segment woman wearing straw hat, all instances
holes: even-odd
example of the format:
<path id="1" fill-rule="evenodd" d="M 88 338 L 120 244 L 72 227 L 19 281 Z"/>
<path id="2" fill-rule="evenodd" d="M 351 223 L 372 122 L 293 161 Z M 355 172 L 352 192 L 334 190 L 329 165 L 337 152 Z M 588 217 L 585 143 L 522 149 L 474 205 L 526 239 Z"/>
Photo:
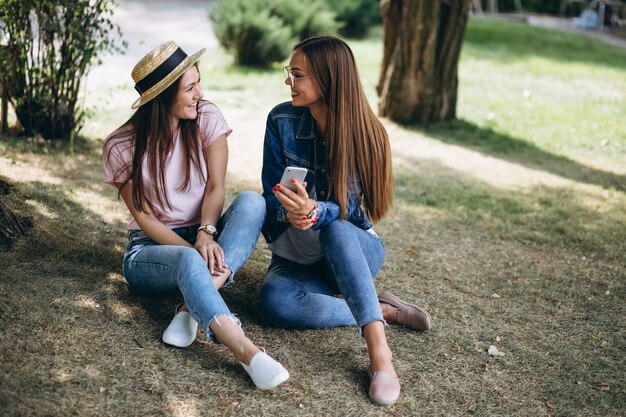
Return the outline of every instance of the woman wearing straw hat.
<path id="1" fill-rule="evenodd" d="M 256 245 L 265 214 L 265 202 L 259 194 L 245 191 L 239 195 L 222 215 L 225 197 L 225 177 L 228 155 L 227 137 L 231 132 L 219 109 L 210 102 L 204 101 L 196 62 L 205 50 L 188 56 L 173 42 L 167 42 L 148 53 L 133 69 L 132 76 L 140 96 L 131 107 L 137 110 L 126 123 L 109 135 L 104 144 L 104 162 L 105 182 L 116 186 L 132 217 L 128 226 L 129 238 L 123 261 L 123 273 L 132 289 L 149 293 L 160 293 L 176 289 L 182 293 L 185 303 L 177 312 L 163 335 L 163 342 L 176 347 L 187 347 L 195 340 L 198 323 L 202 326 L 210 339 L 225 345 L 242 365 L 259 389 L 271 389 L 287 380 L 289 375 L 284 367 L 252 343 L 242 332 L 239 321 L 229 310 L 218 291 L 226 282 L 232 282 L 235 273 L 249 257 Z"/>
<path id="2" fill-rule="evenodd" d="M 392 354 L 385 335 L 384 323 L 401 324 L 416 330 L 428 330 L 431 326 L 431 317 L 423 308 L 407 303 L 386 292 L 377 295 L 373 281 L 383 265 L 384 248 L 381 240 L 372 228 L 372 223 L 381 220 L 392 204 L 393 184 L 390 145 L 386 131 L 369 106 L 362 87 L 352 52 L 345 42 L 334 36 L 320 36 L 304 40 L 294 47 L 289 66 L 285 67 L 285 83 L 290 88 L 291 102 L 279 104 L 269 114 L 266 127 L 262 176 L 267 215 L 263 231 L 273 256 L 261 290 L 261 305 L 267 316 L 278 326 L 296 328 L 317 328 L 358 325 L 367 345 L 370 362 L 368 370 L 370 377 L 369 397 L 374 403 L 387 405 L 395 403 L 400 394 L 400 384 L 392 363 Z M 295 192 L 278 183 L 287 164 L 307 168 L 306 181 L 292 180 Z"/>

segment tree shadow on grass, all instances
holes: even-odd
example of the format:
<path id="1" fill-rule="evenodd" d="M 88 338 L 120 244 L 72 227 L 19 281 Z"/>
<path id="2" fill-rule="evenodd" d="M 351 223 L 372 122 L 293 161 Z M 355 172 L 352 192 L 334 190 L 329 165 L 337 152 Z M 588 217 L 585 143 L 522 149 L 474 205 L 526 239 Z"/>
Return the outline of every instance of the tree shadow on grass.
<path id="1" fill-rule="evenodd" d="M 117 316 L 115 309 L 110 308 L 113 299 L 124 299 L 122 282 L 110 278 L 118 269 L 121 247 L 118 233 L 113 233 L 101 216 L 70 199 L 65 187 L 36 181 L 16 183 L 17 192 L 5 197 L 16 214 L 32 219 L 33 227 L 10 247 L 0 252 L 1 275 L 0 290 L 3 294 L 2 317 L 11 319 L 3 320 L 2 330 L 11 336 L 0 341 L 4 374 L 2 385 L 6 396 L 2 400 L 10 409 L 27 414 L 36 410 L 44 410 L 51 414 L 62 414 L 65 392 L 74 390 L 71 382 L 63 382 L 64 378 L 71 379 L 90 393 L 94 393 L 92 383 L 99 384 L 101 380 L 95 382 L 81 371 L 103 352 L 94 351 L 93 337 L 103 336 L 110 327 L 101 325 L 102 321 Z M 31 381 L 28 385 L 20 385 L 21 380 Z M 87 361 L 85 355 L 94 355 Z"/>
<path id="2" fill-rule="evenodd" d="M 462 119 L 458 119 L 448 123 L 431 125 L 427 128 L 408 127 L 409 130 L 416 131 L 443 142 L 461 146 L 534 169 L 548 172 L 578 182 L 597 185 L 606 189 L 615 189 L 626 193 L 626 176 L 589 167 L 563 156 L 555 155 L 521 139 L 497 132 L 489 128 L 480 127 L 473 123 Z"/>
<path id="3" fill-rule="evenodd" d="M 165 347 L 159 339 L 180 296 L 150 297 L 129 293 L 120 268 L 125 242 L 125 221 L 108 221 L 99 213 L 71 199 L 71 180 L 58 185 L 37 181 L 17 183 L 23 198 L 10 199 L 12 209 L 22 216 L 34 218 L 35 227 L 8 252 L 0 252 L 0 331 L 10 336 L 0 340 L 3 375 L 0 379 L 0 406 L 20 414 L 35 414 L 44 409 L 48 414 L 149 415 L 185 414 L 182 405 L 229 415 L 288 415 L 295 410 L 303 415 L 336 415 L 338 403 L 352 415 L 380 415 L 367 399 L 366 352 L 355 328 L 302 331 L 271 329 L 259 314 L 258 291 L 268 263 L 266 250 L 257 251 L 236 277 L 236 285 L 223 290 L 225 301 L 242 319 L 246 331 L 258 345 L 265 346 L 294 373 L 288 384 L 270 395 L 255 390 L 241 367 L 221 348 L 198 341 L 185 350 Z M 491 401 L 502 396 L 502 387 L 511 387 L 513 400 L 528 397 L 545 401 L 543 388 L 554 382 L 556 398 L 572 386 L 554 370 L 528 366 L 521 353 L 543 365 L 551 364 L 532 349 L 543 339 L 524 336 L 518 328 L 531 323 L 547 335 L 544 304 L 559 290 L 568 295 L 576 290 L 564 273 L 554 278 L 541 270 L 536 282 L 544 279 L 550 291 L 538 292 L 533 285 L 524 286 L 523 300 L 539 301 L 540 308 L 517 300 L 520 282 L 502 279 L 498 271 L 482 269 L 493 253 L 480 251 L 481 270 L 464 271 L 450 283 L 426 269 L 419 269 L 423 282 L 400 278 L 414 272 L 415 264 L 389 259 L 377 284 L 412 296 L 430 289 L 429 300 L 437 314 L 434 330 L 423 334 L 391 326 L 388 332 L 403 381 L 403 395 L 394 409 L 400 414 L 412 415 L 419 408 L 430 414 L 445 413 L 463 414 L 465 397 L 479 414 L 507 414 L 534 415 L 535 408 Z M 538 187 L 529 196 L 485 185 L 433 161 L 398 160 L 413 168 L 396 168 L 396 209 L 400 211 L 399 233 L 393 233 L 389 222 L 379 227 L 391 256 L 422 237 L 413 225 L 413 209 L 438 211 L 442 217 L 426 221 L 443 235 L 448 232 L 447 224 L 467 226 L 466 232 L 506 239 L 542 239 L 542 235 L 516 236 L 527 226 L 536 234 L 547 223 L 550 234 L 562 226 L 566 234 L 542 241 L 547 244 L 586 245 L 599 252 L 597 240 L 588 238 L 578 229 L 568 230 L 567 219 L 591 216 L 591 209 L 581 206 L 567 190 L 555 195 Z M 499 376 L 491 379 L 485 370 L 486 353 L 474 353 L 474 345 L 496 335 L 494 328 L 522 346 L 504 345 L 513 361 L 489 361 L 489 365 Z M 610 235 L 610 223 L 619 233 L 606 242 L 622 252 L 625 226 L 614 208 L 603 221 L 592 221 L 594 235 Z M 575 299 L 577 308 L 593 312 L 593 319 L 607 315 L 599 302 L 585 300 L 604 291 L 606 285 Z M 591 390 L 589 404 L 607 408 L 605 398 L 617 398 L 620 388 L 607 393 Z M 485 281 L 504 296 L 502 300 L 481 299 Z M 579 323 L 565 320 L 551 332 L 563 337 Z M 612 365 L 622 359 L 612 345 L 602 351 Z M 83 189 L 98 176 L 92 173 L 77 180 Z M 612 330 L 620 324 L 608 317 L 599 330 Z M 567 366 L 577 365 L 575 354 L 560 355 Z M 575 370 L 587 377 L 591 359 Z M 519 315 L 506 309 L 509 305 L 528 307 Z M 62 167 L 54 173 L 63 179 L 73 171 Z M 457 340 L 463 348 L 457 356 L 450 347 Z M 574 209 L 562 211 L 560 200 Z M 421 244 L 436 245 L 443 243 L 436 239 Z M 425 180 L 426 172 L 442 174 Z M 567 242 L 572 235 L 584 244 Z M 456 362 L 442 362 L 454 353 Z M 463 321 L 461 309 L 472 318 Z M 202 414 L 191 407 L 186 414 Z M 554 218 L 565 220 L 550 227 Z M 574 303 L 563 297 L 565 307 Z M 584 408 L 582 400 L 571 404 Z M 74 169 L 87 169 L 80 162 Z M 115 201 L 114 192 L 106 196 Z"/>
<path id="4" fill-rule="evenodd" d="M 32 220 L 34 227 L 10 247 L 0 247 L 0 332 L 11 336 L 0 341 L 0 351 L 6 352 L 0 360 L 4 377 L 0 377 L 0 408 L 28 414 L 41 409 L 52 415 L 64 415 L 69 409 L 81 415 L 96 411 L 100 415 L 170 415 L 190 395 L 189 403 L 201 402 L 203 408 L 211 409 L 218 405 L 218 396 L 210 394 L 217 387 L 225 393 L 236 393 L 243 387 L 255 390 L 245 371 L 224 347 L 198 339 L 192 346 L 183 350 L 165 346 L 161 340 L 162 333 L 171 319 L 174 306 L 183 299 L 178 292 L 153 296 L 130 291 L 122 273 L 121 263 L 126 243 L 126 220 L 111 220 L 106 211 L 118 203 L 120 211 L 127 212 L 113 188 L 102 183 L 100 154 L 96 149 L 76 155 L 66 155 L 64 150 L 50 148 L 40 153 L 8 147 L 6 155 L 20 167 L 35 165 L 46 179 L 27 181 L 11 180 L 16 185 L 2 200 L 19 216 Z M 261 331 L 255 292 L 263 278 L 268 259 L 256 252 L 237 276 L 242 289 L 224 289 L 224 297 L 234 312 L 241 315 L 247 329 L 252 329 L 260 346 L 276 346 L 266 340 L 274 338 L 275 331 Z M 246 391 L 231 400 L 243 404 L 250 392 Z M 259 409 L 248 410 L 250 414 L 259 414 Z M 113 404 L 105 397 L 116 398 Z M 100 200 L 88 200 L 89 195 Z M 258 407 L 258 400 L 250 406 Z"/>
<path id="5" fill-rule="evenodd" d="M 101 182 L 98 157 L 82 155 L 58 165 L 44 157 L 38 167 L 53 177 L 51 182 L 12 180 L 11 192 L 3 197 L 3 202 L 18 215 L 32 221 L 34 227 L 11 245 L 0 247 L 0 333 L 8 336 L 0 339 L 2 374 L 0 378 L 0 408 L 24 414 L 43 410 L 52 415 L 64 415 L 70 410 L 79 414 L 89 414 L 98 408 L 98 415 L 165 415 L 164 397 L 172 397 L 174 407 L 178 391 L 160 382 L 160 375 L 181 375 L 173 379 L 176 387 L 185 386 L 184 392 L 197 393 L 198 376 L 205 376 L 204 384 L 223 385 L 221 379 L 227 379 L 233 392 L 247 377 L 230 355 L 221 348 L 198 343 L 183 352 L 163 345 L 160 338 L 172 315 L 174 306 L 182 299 L 178 293 L 162 296 L 148 296 L 130 292 L 121 272 L 121 264 L 126 242 L 126 221 L 107 218 L 102 207 L 90 207 L 91 202 L 84 203 L 84 192 L 116 203 L 116 193 Z M 115 405 L 110 408 L 105 396 L 115 394 Z M 143 399 L 139 405 L 136 400 L 137 394 Z M 227 372 L 213 372 L 225 367 Z"/>
<path id="6" fill-rule="evenodd" d="M 130 291 L 121 273 L 121 264 L 126 242 L 126 221 L 109 221 L 86 205 L 73 201 L 72 194 L 85 189 L 67 179 L 58 185 L 39 181 L 15 182 L 15 191 L 2 199 L 16 214 L 33 220 L 34 227 L 10 247 L 0 249 L 0 333 L 9 336 L 0 338 L 2 375 L 0 379 L 0 408 L 26 415 L 42 410 L 51 415 L 64 415 L 71 411 L 78 414 L 119 415 L 171 415 L 180 404 L 201 402 L 203 408 L 210 409 L 219 405 L 215 389 L 235 397 L 230 401 L 243 403 L 249 395 L 258 395 L 244 370 L 224 347 L 199 340 L 185 350 L 168 347 L 161 342 L 161 334 L 171 319 L 174 307 L 183 298 L 176 292 L 161 296 L 150 296 Z M 259 331 L 258 310 L 247 306 L 255 304 L 256 294 L 244 292 L 260 286 L 267 260 L 257 255 L 251 266 L 245 265 L 238 275 L 238 282 L 245 283 L 240 290 L 225 290 L 225 297 L 257 336 L 260 346 L 276 346 L 263 341 L 273 337 L 273 331 Z M 67 173 L 63 167 L 53 173 L 61 177 Z M 247 410 L 252 414 L 259 414 L 260 410 Z M 110 193 L 108 198 L 115 200 L 115 193 Z"/>
<path id="7" fill-rule="evenodd" d="M 126 221 L 112 221 L 103 217 L 106 208 L 100 207 L 100 214 L 88 205 L 110 203 L 124 205 L 114 188 L 103 182 L 101 149 L 103 142 L 77 138 L 73 151 L 64 141 L 37 141 L 6 137 L 6 156 L 22 165 L 34 165 L 47 177 L 45 181 L 23 181 L 17 185 L 17 191 L 10 198 L 17 211 L 34 223 L 33 229 L 22 239 L 17 241 L 9 250 L 13 264 L 27 263 L 32 271 L 24 276 L 35 284 L 50 283 L 49 277 L 67 280 L 67 289 L 83 289 L 93 298 L 122 301 L 128 306 L 134 306 L 139 302 L 144 302 L 147 306 L 160 304 L 159 300 L 130 296 L 126 282 L 121 275 L 121 264 L 126 242 Z M 161 321 L 171 316 L 169 309 L 162 309 Z M 80 195 L 99 197 L 102 201 L 88 200 Z M 109 303 L 99 303 L 101 308 L 106 309 Z M 159 320 L 158 314 L 149 314 Z M 170 299 L 175 303 L 175 295 Z"/>
<path id="8" fill-rule="evenodd" d="M 467 174 L 452 170 L 435 160 L 416 160 L 410 157 L 395 156 L 397 168 L 394 173 L 396 184 L 395 200 L 400 203 L 439 213 L 442 218 L 449 218 L 455 221 L 471 224 L 505 239 L 515 239 L 521 242 L 561 245 L 582 251 L 588 251 L 609 259 L 619 259 L 626 250 L 626 216 L 623 210 L 624 196 L 603 197 L 564 187 L 533 186 L 529 191 L 523 191 L 498 188 L 472 178 L 468 178 Z M 599 177 L 605 186 L 608 177 Z M 582 180 L 574 176 L 573 180 Z"/>
<path id="9" fill-rule="evenodd" d="M 606 415 L 620 414 L 620 392 L 598 392 L 587 382 L 603 378 L 620 390 L 623 386 L 619 365 L 622 361 L 621 329 L 614 317 L 624 315 L 623 298 L 626 288 L 623 254 L 626 249 L 626 214 L 623 210 L 625 196 L 595 198 L 597 193 L 564 187 L 550 188 L 539 185 L 526 190 L 499 188 L 452 169 L 436 160 L 401 157 L 395 157 L 395 202 L 391 215 L 377 229 L 385 241 L 387 250 L 383 281 L 391 290 L 421 296 L 433 316 L 433 328 L 429 333 L 433 340 L 425 339 L 427 355 L 423 360 L 432 364 L 431 357 L 455 359 L 426 370 L 438 369 L 455 383 L 449 384 L 435 376 L 438 385 L 432 397 L 440 397 L 442 389 L 449 398 L 466 398 L 477 414 L 531 415 L 534 403 L 544 405 L 547 398 L 558 398 L 558 409 L 565 414 Z M 481 400 L 495 395 L 510 398 L 496 411 Z M 485 351 L 491 343 L 507 355 L 501 358 L 490 358 Z M 600 335 L 594 345 L 589 334 Z M 599 361 L 588 352 L 594 352 L 604 359 Z M 499 389 L 508 385 L 512 390 L 507 393 Z"/>

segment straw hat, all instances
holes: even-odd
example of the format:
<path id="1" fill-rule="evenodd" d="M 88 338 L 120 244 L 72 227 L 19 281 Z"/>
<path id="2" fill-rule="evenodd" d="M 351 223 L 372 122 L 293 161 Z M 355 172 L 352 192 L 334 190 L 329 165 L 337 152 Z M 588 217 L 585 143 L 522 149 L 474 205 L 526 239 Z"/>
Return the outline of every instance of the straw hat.
<path id="1" fill-rule="evenodd" d="M 134 88 L 139 92 L 140 96 L 133 104 L 130 108 L 135 109 L 145 104 L 157 96 L 173 83 L 189 68 L 196 62 L 206 49 L 204 48 L 189 57 L 174 41 L 169 41 L 159 46 L 151 51 L 138 62 L 133 69 L 131 75 L 135 83 Z"/>

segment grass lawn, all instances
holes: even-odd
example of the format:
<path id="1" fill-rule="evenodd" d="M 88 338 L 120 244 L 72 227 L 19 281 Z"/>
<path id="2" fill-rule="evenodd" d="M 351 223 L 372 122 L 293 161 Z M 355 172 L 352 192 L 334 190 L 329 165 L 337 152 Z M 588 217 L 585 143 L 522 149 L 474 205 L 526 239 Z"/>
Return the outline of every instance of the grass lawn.
<path id="1" fill-rule="evenodd" d="M 112 98 L 86 130 L 73 152 L 50 145 L 4 138 L 0 143 L 0 174 L 13 185 L 1 200 L 18 214 L 31 220 L 35 227 L 13 245 L 0 250 L 0 415 L 146 415 L 183 416 L 200 415 L 337 416 L 396 415 L 619 416 L 626 410 L 626 342 L 626 52 L 578 35 L 488 19 L 471 19 L 460 62 L 458 121 L 426 127 L 405 127 L 386 121 L 394 153 L 395 201 L 391 214 L 375 228 L 385 242 L 387 257 L 376 286 L 427 307 L 433 316 L 433 329 L 423 334 L 389 326 L 388 336 L 404 392 L 392 408 L 376 407 L 368 399 L 367 357 L 364 343 L 353 328 L 293 331 L 274 328 L 259 312 L 258 293 L 270 256 L 262 238 L 252 258 L 237 275 L 237 284 L 222 290 L 227 304 L 239 315 L 250 338 L 282 362 L 293 374 L 289 382 L 273 392 L 260 392 L 223 347 L 210 344 L 201 337 L 188 349 L 171 349 L 159 341 L 180 296 L 150 297 L 129 292 L 120 268 L 125 242 L 126 211 L 113 189 L 101 183 L 101 147 L 104 134 L 128 118 L 128 100 L 115 100 L 118 90 L 103 92 Z M 239 135 L 231 143 L 231 169 L 260 169 L 260 144 L 266 114 L 272 105 L 287 99 L 279 68 L 265 71 L 232 68 L 225 53 L 215 50 L 201 67 L 206 96 L 219 105 Z M 382 51 L 380 30 L 374 30 L 368 40 L 350 41 L 373 105 Z M 257 171 L 249 178 L 229 177 L 229 199 L 243 189 L 260 188 Z M 505 356 L 490 357 L 486 349 L 494 344 Z"/>

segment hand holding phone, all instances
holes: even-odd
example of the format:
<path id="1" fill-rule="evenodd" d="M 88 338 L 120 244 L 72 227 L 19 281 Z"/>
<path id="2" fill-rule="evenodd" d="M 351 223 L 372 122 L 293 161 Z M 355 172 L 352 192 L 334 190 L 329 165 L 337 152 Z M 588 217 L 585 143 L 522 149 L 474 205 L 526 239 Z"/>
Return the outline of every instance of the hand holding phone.
<path id="1" fill-rule="evenodd" d="M 293 178 L 294 179 L 301 183 L 303 182 L 307 174 L 308 170 L 304 168 L 292 166 L 287 166 L 284 171 L 280 181 L 280 185 L 289 189 L 294 192 L 297 192 L 297 187 L 291 182 Z"/>

